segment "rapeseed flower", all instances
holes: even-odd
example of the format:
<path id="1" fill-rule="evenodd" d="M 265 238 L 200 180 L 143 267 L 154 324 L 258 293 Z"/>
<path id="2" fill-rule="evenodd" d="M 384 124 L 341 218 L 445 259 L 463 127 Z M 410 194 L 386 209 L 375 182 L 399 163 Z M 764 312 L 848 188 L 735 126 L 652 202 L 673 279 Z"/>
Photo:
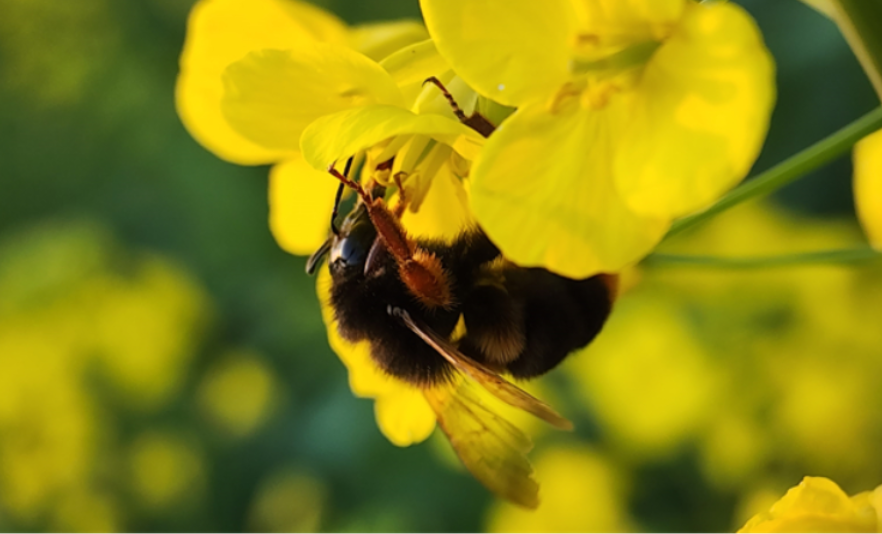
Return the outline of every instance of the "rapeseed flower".
<path id="1" fill-rule="evenodd" d="M 673 219 L 707 206 L 745 176 L 761 148 L 774 99 L 773 62 L 752 19 L 740 7 L 724 2 L 700 4 L 690 0 L 572 0 L 495 2 L 488 0 L 421 0 L 427 27 L 438 49 L 458 75 L 483 96 L 518 110 L 492 135 L 476 161 L 470 177 L 470 201 L 475 217 L 508 258 L 521 265 L 541 266 L 570 277 L 583 278 L 598 272 L 615 272 L 645 256 L 661 239 Z"/>
<path id="2" fill-rule="evenodd" d="M 874 491 L 863 492 L 850 498 L 835 482 L 823 477 L 805 477 L 799 485 L 791 489 L 766 512 L 756 515 L 745 524 L 738 532 L 878 532 L 882 526 L 882 485 Z"/>
<path id="3" fill-rule="evenodd" d="M 854 148 L 854 195 L 858 217 L 872 246 L 882 251 L 882 130 L 863 138 Z"/>
<path id="4" fill-rule="evenodd" d="M 392 186 L 392 176 L 402 176 L 409 208 L 402 219 L 409 232 L 418 236 L 453 237 L 470 219 L 463 180 L 484 138 L 457 120 L 438 87 L 422 85 L 430 75 L 441 79 L 469 114 L 477 104 L 476 94 L 455 77 L 422 28 L 409 21 L 348 28 L 332 15 L 300 2 L 270 0 L 202 0 L 193 10 L 178 83 L 178 113 L 196 138 L 222 158 L 245 164 L 276 162 L 270 174 L 270 226 L 280 246 L 295 254 L 312 253 L 326 239 L 337 181 L 327 174 L 327 166 L 353 158 L 364 179 Z M 425 440 L 434 427 L 435 417 L 419 390 L 383 374 L 370 358 L 366 346 L 346 344 L 337 336 L 333 321 L 326 309 L 330 343 L 349 370 L 351 387 L 357 395 L 375 398 L 378 424 L 385 435 L 398 446 Z M 378 168 L 379 164 L 392 160 L 392 168 Z M 323 291 L 325 273 L 320 278 L 318 290 Z"/>

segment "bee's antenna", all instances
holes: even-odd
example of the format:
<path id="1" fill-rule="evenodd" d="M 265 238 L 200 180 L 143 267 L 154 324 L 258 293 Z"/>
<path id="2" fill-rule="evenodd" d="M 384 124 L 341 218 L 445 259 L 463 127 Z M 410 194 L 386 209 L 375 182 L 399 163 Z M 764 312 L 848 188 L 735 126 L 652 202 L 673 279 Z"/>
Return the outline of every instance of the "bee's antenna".
<path id="1" fill-rule="evenodd" d="M 341 201 L 343 192 L 345 188 L 345 183 L 340 183 L 336 193 L 333 209 L 331 217 L 331 225 L 330 223 L 331 230 L 334 235 L 339 237 L 340 231 L 335 221 L 338 215 L 339 206 Z"/>
<path id="2" fill-rule="evenodd" d="M 332 233 L 336 236 L 340 236 L 340 231 L 335 222 L 338 215 L 338 212 L 344 189 L 346 184 L 341 182 L 336 193 L 334 205 L 331 217 L 331 227 Z M 343 175 L 348 178 L 353 161 L 353 157 L 350 157 L 347 161 L 344 170 Z"/>

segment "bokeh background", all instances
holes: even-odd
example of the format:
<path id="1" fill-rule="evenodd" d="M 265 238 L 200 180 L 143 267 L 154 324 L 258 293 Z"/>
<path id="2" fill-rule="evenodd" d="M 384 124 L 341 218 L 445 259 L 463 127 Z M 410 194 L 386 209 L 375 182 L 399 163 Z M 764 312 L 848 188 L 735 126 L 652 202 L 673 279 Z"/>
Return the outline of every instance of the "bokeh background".
<path id="1" fill-rule="evenodd" d="M 882 484 L 882 265 L 732 269 L 650 266 L 628 274 L 628 290 L 599 341 L 536 385 L 541 393 L 577 424 L 575 433 L 554 432 L 526 420 L 538 444 L 532 456 L 543 487 L 543 507 L 531 514 L 498 502 L 460 468 L 442 437 L 402 450 L 386 442 L 374 424 L 372 402 L 352 397 L 344 368 L 328 347 L 311 279 L 304 274 L 304 261 L 278 249 L 267 227 L 267 169 L 226 165 L 192 141 L 175 114 L 173 88 L 191 0 L 0 0 L 0 530 L 269 531 L 382 531 L 597 530 L 722 531 L 735 529 L 806 475 L 829 475 L 851 494 Z M 796 0 L 743 0 L 760 25 L 778 64 L 779 97 L 769 138 L 754 172 L 765 169 L 879 105 L 869 84 L 834 25 Z M 844 157 L 764 202 L 745 205 L 665 245 L 667 251 L 692 254 L 755 255 L 859 246 L 863 241 L 852 212 L 850 159 Z M 329 0 L 318 3 L 352 23 L 419 15 L 417 0 Z"/>

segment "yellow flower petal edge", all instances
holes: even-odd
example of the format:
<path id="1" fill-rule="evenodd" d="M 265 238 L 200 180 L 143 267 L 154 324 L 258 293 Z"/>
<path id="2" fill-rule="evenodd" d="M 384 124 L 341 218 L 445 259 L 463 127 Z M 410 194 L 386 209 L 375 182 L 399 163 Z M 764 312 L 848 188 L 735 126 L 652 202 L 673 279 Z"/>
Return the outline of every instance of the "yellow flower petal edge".
<path id="1" fill-rule="evenodd" d="M 204 146 L 223 159 L 240 164 L 263 164 L 279 159 L 279 152 L 254 143 L 233 130 L 222 115 L 220 105 L 223 94 L 222 73 L 229 64 L 242 58 L 250 52 L 267 48 L 284 49 L 317 40 L 342 44 L 346 42 L 346 26 L 335 16 L 307 3 L 290 0 L 200 0 L 193 8 L 189 17 L 186 39 L 180 61 L 180 72 L 176 87 L 176 103 L 179 115 L 189 132 Z"/>
<path id="2" fill-rule="evenodd" d="M 507 258 L 523 266 L 540 266 L 568 277 L 580 279 L 602 272 L 616 272 L 646 255 L 660 240 L 669 227 L 669 219 L 640 216 L 630 211 L 616 192 L 610 177 L 612 144 L 617 136 L 614 126 L 620 122 L 615 116 L 619 110 L 612 104 L 599 111 L 572 109 L 552 115 L 540 104 L 519 109 L 491 136 L 472 170 L 469 190 L 472 209 L 477 220 Z"/>
<path id="3" fill-rule="evenodd" d="M 618 152 L 615 167 L 616 185 L 629 206 L 637 212 L 661 216 L 682 216 L 707 206 L 746 176 L 759 153 L 766 134 L 775 98 L 774 63 L 753 20 L 742 8 L 731 3 L 714 3 L 710 5 L 690 4 L 674 34 L 665 42 L 648 63 L 637 89 L 638 96 L 629 129 Z"/>
<path id="4" fill-rule="evenodd" d="M 224 95 L 221 106 L 225 117 L 237 132 L 261 146 L 290 153 L 298 150 L 300 136 L 304 128 L 316 118 L 350 108 L 376 103 L 402 105 L 402 95 L 394 81 L 379 65 L 361 54 L 344 47 L 314 42 L 287 50 L 265 50 L 248 54 L 245 58 L 230 65 L 224 73 Z"/>
<path id="5" fill-rule="evenodd" d="M 455 148 L 470 142 L 478 145 L 483 143 L 483 138 L 478 133 L 459 122 L 439 115 L 428 114 L 418 115 L 400 107 L 379 105 L 373 105 L 344 111 L 321 117 L 307 127 L 301 138 L 300 146 L 305 159 L 317 169 L 325 169 L 334 162 L 350 156 L 363 149 L 368 148 L 384 140 L 403 134 L 422 134 Z M 471 151 L 463 150 L 465 156 L 472 156 Z"/>
<path id="6" fill-rule="evenodd" d="M 269 179 L 269 218 L 270 228 L 280 247 L 288 252 L 298 255 L 310 255 L 327 239 L 331 215 L 338 182 L 325 172 L 318 171 L 310 166 L 298 154 L 289 159 L 271 168 Z"/>
<path id="7" fill-rule="evenodd" d="M 396 21 L 369 23 L 353 27 L 349 35 L 350 46 L 377 62 L 405 47 L 428 39 L 428 32 L 420 22 L 413 20 L 401 20 Z"/>
<path id="8" fill-rule="evenodd" d="M 862 494 L 850 499 L 836 483 L 826 478 L 818 477 L 805 477 L 799 485 L 791 489 L 766 512 L 758 514 L 748 521 L 739 532 L 876 532 L 879 526 L 877 512 L 868 494 Z"/>
<path id="9" fill-rule="evenodd" d="M 882 250 L 882 129 L 860 141 L 856 146 L 854 152 L 854 192 L 857 214 L 872 246 L 878 250 Z"/>
<path id="10" fill-rule="evenodd" d="M 508 106 L 518 106 L 534 99 L 547 97 L 560 87 L 569 77 L 570 44 L 575 18 L 569 0 L 507 0 L 421 0 L 420 4 L 429 32 L 440 52 L 462 78 L 478 92 L 491 99 Z"/>
<path id="11" fill-rule="evenodd" d="M 430 39 L 406 46 L 385 58 L 379 63 L 388 72 L 399 86 L 416 83 L 422 85 L 425 80 L 431 76 L 436 76 L 449 70 L 446 60 L 439 54 L 433 41 Z"/>
<path id="12" fill-rule="evenodd" d="M 346 367 L 349 374 L 350 387 L 355 395 L 376 399 L 375 412 L 378 425 L 382 433 L 396 446 L 408 446 L 425 440 L 433 431 L 436 419 L 434 413 L 419 389 L 383 373 L 371 358 L 369 344 L 365 342 L 353 344 L 342 339 L 338 334 L 332 308 L 329 304 L 331 279 L 328 268 L 324 267 L 320 270 L 317 282 L 317 291 L 323 317 L 328 333 L 329 344 Z"/>

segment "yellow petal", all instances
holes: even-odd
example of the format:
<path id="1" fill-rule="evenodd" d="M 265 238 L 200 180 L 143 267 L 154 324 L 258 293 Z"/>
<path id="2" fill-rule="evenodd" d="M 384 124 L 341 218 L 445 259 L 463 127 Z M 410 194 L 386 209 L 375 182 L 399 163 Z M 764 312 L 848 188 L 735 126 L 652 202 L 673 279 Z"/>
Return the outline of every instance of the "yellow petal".
<path id="1" fill-rule="evenodd" d="M 342 339 L 337 331 L 332 309 L 329 303 L 331 277 L 327 268 L 322 268 L 319 273 L 317 284 L 317 292 L 321 306 L 323 319 L 328 331 L 329 344 L 345 365 L 349 374 L 350 387 L 355 395 L 376 399 L 375 414 L 380 430 L 396 446 L 406 446 L 423 441 L 431 434 L 435 424 L 435 416 L 420 390 L 402 381 L 383 373 L 371 358 L 369 342 L 353 344 Z"/>
<path id="2" fill-rule="evenodd" d="M 417 213 L 406 211 L 402 218 L 402 223 L 409 233 L 415 236 L 451 241 L 463 232 L 464 228 L 473 222 L 469 208 L 467 194 L 460 179 L 456 177 L 450 169 L 449 164 L 445 164 L 432 179 L 428 192 Z"/>
<path id="3" fill-rule="evenodd" d="M 854 152 L 854 193 L 858 217 L 872 245 L 882 251 L 882 129 L 865 138 L 856 145 Z"/>
<path id="4" fill-rule="evenodd" d="M 229 64 L 240 59 L 250 52 L 267 48 L 286 49 L 317 40 L 342 44 L 346 42 L 346 29 L 344 24 L 331 14 L 309 4 L 292 0 L 201 0 L 194 6 L 189 19 L 186 39 L 180 62 L 180 71 L 176 91 L 178 113 L 188 130 L 200 143 L 223 159 L 242 164 L 268 163 L 279 159 L 278 152 L 253 143 L 233 130 L 222 115 L 220 103 L 223 95 L 222 72 Z"/>
<path id="5" fill-rule="evenodd" d="M 875 532 L 877 517 L 872 507 L 856 505 L 832 480 L 820 477 L 805 477 L 797 487 L 791 488 L 783 498 L 773 505 L 769 511 L 753 517 L 739 532 Z"/>
<path id="6" fill-rule="evenodd" d="M 505 3 L 494 0 L 421 0 L 420 4 L 429 32 L 441 53 L 460 77 L 484 96 L 506 105 L 517 106 L 533 99 L 551 96 L 569 77 L 570 44 L 574 31 L 574 17 L 569 0 L 511 0 Z"/>
<path id="7" fill-rule="evenodd" d="M 357 26 L 352 29 L 349 35 L 350 46 L 377 62 L 405 47 L 428 39 L 428 32 L 420 22 L 413 20 L 399 20 L 397 21 L 369 23 Z"/>
<path id="8" fill-rule="evenodd" d="M 522 108 L 509 118 L 489 139 L 472 171 L 470 198 L 475 217 L 506 257 L 521 265 L 543 267 L 568 277 L 579 279 L 601 272 L 615 272 L 645 256 L 663 236 L 669 225 L 668 219 L 639 216 L 628 209 L 614 190 L 610 173 L 612 149 L 616 138 L 617 109 L 612 105 L 600 111 L 570 110 L 552 114 L 547 112 L 544 105 Z"/>
<path id="9" fill-rule="evenodd" d="M 311 124 L 303 133 L 300 146 L 306 160 L 317 169 L 325 169 L 334 162 L 350 156 L 385 140 L 402 134 L 419 134 L 428 136 L 442 143 L 456 147 L 461 138 L 469 139 L 476 144 L 484 141 L 478 133 L 459 122 L 439 115 L 417 115 L 400 107 L 379 105 L 373 105 L 343 111 L 322 117 Z"/>
<path id="10" fill-rule="evenodd" d="M 300 155 L 296 155 L 290 159 L 273 167 L 269 179 L 269 220 L 271 230 L 280 247 L 293 254 L 308 255 L 316 251 L 328 236 L 331 215 L 338 182 L 327 173 L 315 170 L 304 161 Z"/>
<path id="11" fill-rule="evenodd" d="M 422 85 L 427 78 L 433 75 L 437 76 L 450 69 L 445 59 L 439 54 L 433 40 L 426 40 L 421 42 L 412 44 L 401 49 L 390 55 L 380 62 L 381 66 L 388 72 L 399 86 L 415 83 Z"/>
<path id="12" fill-rule="evenodd" d="M 767 131 L 775 94 L 773 61 L 754 22 L 743 9 L 731 3 L 713 3 L 708 5 L 691 4 L 674 35 L 658 50 L 647 66 L 639 86 L 631 127 L 619 149 L 615 165 L 616 184 L 629 206 L 637 212 L 658 216 L 681 216 L 707 206 L 746 176 L 758 154 Z"/>
<path id="13" fill-rule="evenodd" d="M 413 387 L 403 386 L 394 393 L 378 396 L 375 402 L 375 414 L 378 426 L 386 438 L 396 446 L 403 447 L 422 442 L 431 435 L 435 427 L 436 418 L 430 407 L 424 398 L 421 390 Z"/>
<path id="14" fill-rule="evenodd" d="M 221 107 L 227 120 L 240 134 L 265 147 L 287 153 L 292 153 L 298 150 L 300 136 L 304 128 L 316 118 L 349 108 L 376 103 L 400 105 L 402 96 L 391 77 L 376 63 L 362 55 L 345 47 L 314 42 L 289 50 L 266 50 L 251 53 L 228 67 L 224 74 L 224 96 Z"/>

